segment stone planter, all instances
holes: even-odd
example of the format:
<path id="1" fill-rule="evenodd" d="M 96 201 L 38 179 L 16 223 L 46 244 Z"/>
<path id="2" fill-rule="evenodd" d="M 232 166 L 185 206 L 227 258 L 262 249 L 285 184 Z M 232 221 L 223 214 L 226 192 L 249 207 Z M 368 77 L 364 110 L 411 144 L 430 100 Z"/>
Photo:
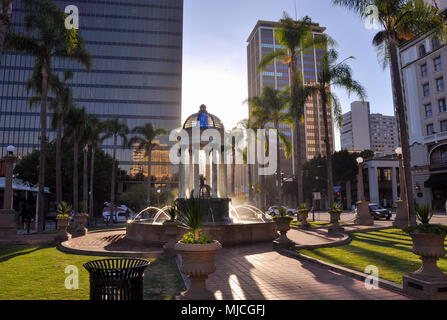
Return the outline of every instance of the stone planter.
<path id="1" fill-rule="evenodd" d="M 331 224 L 328 229 L 328 233 L 331 234 L 338 233 L 344 231 L 344 228 L 340 226 L 339 219 L 340 221 L 341 212 L 329 212 L 331 219 L 330 217 L 330 222 Z"/>
<path id="2" fill-rule="evenodd" d="M 290 229 L 290 224 L 291 220 L 287 219 L 278 219 L 274 222 L 276 222 L 276 227 L 280 234 L 279 238 L 277 240 L 278 245 L 281 247 L 290 247 L 293 242 L 287 237 L 287 233 Z"/>
<path id="3" fill-rule="evenodd" d="M 77 227 L 75 231 L 75 234 L 79 236 L 83 236 L 87 234 L 88 232 L 87 228 L 86 227 L 85 228 L 88 217 L 87 215 L 77 215 L 76 214 L 75 219 L 77 223 Z"/>
<path id="4" fill-rule="evenodd" d="M 63 242 L 68 240 L 72 237 L 71 236 L 67 231 L 67 229 L 70 223 L 70 218 L 57 218 L 58 232 L 55 237 L 55 240 L 58 242 Z"/>
<path id="5" fill-rule="evenodd" d="M 307 229 L 311 228 L 310 224 L 307 221 L 309 213 L 309 211 L 301 211 L 299 213 L 301 220 L 302 220 L 300 225 L 299 228 L 306 229 Z"/>
<path id="6" fill-rule="evenodd" d="M 179 231 L 178 224 L 175 222 L 165 222 L 163 225 L 165 229 L 165 235 L 166 235 L 168 239 L 167 243 L 165 243 L 163 247 L 164 255 L 166 257 L 172 257 L 176 255 L 175 245 L 176 245 L 177 236 L 179 235 Z"/>
<path id="7" fill-rule="evenodd" d="M 187 300 L 213 300 L 214 298 L 213 293 L 206 288 L 206 281 L 209 275 L 215 272 L 216 268 L 215 263 L 215 253 L 222 248 L 221 244 L 217 241 L 213 242 L 208 244 L 187 244 L 179 242 L 174 247 L 177 252 L 181 254 L 182 260 L 180 271 L 188 276 L 190 283 L 189 289 L 181 294 L 182 299 Z"/>
<path id="8" fill-rule="evenodd" d="M 410 235 L 413 241 L 413 253 L 419 256 L 422 261 L 422 267 L 417 271 L 409 275 L 424 280 L 447 280 L 447 276 L 437 267 L 437 261 L 446 254 L 444 247 L 444 243 L 446 236 L 428 233 L 412 233 Z"/>
<path id="9" fill-rule="evenodd" d="M 404 293 L 420 299 L 447 299 L 447 275 L 440 270 L 437 265 L 437 261 L 446 254 L 444 243 L 446 236 L 429 233 L 423 233 L 415 232 L 410 235 L 413 241 L 413 253 L 420 256 L 422 263 L 421 268 L 417 271 L 403 277 L 403 285 Z"/>

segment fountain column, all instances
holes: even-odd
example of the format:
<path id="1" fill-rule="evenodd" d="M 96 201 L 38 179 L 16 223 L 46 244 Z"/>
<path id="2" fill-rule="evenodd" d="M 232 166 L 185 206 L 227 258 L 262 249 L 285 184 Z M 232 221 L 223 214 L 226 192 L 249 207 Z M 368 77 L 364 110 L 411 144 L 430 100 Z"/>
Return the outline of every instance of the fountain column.
<path id="1" fill-rule="evenodd" d="M 199 155 L 200 155 L 198 150 L 197 147 L 193 150 L 193 160 L 194 180 L 194 197 L 197 198 L 200 196 L 200 159 Z"/>
<path id="2" fill-rule="evenodd" d="M 186 158 L 185 151 L 180 150 L 180 155 L 179 174 L 179 196 L 177 196 L 181 199 L 185 198 L 185 191 L 186 187 L 185 182 L 185 172 Z"/>
<path id="3" fill-rule="evenodd" d="M 212 198 L 218 198 L 218 187 L 217 180 L 218 176 L 217 171 L 217 150 L 216 152 L 213 148 L 212 154 L 213 152 L 212 161 Z"/>
<path id="4" fill-rule="evenodd" d="M 228 197 L 228 183 L 227 170 L 227 166 L 224 152 L 222 152 L 222 160 L 221 164 L 222 168 L 222 198 L 227 199 Z"/>

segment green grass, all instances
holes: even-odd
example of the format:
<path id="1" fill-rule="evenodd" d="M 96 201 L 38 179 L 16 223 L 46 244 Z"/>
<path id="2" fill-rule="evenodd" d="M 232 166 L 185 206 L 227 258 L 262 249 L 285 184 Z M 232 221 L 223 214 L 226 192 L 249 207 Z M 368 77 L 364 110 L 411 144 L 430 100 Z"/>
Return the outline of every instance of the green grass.
<path id="1" fill-rule="evenodd" d="M 399 229 L 387 229 L 385 230 L 352 234 L 352 242 L 344 246 L 333 248 L 325 248 L 299 251 L 303 254 L 324 261 L 361 272 L 364 272 L 366 267 L 370 265 L 377 266 L 379 270 L 379 277 L 402 285 L 402 277 L 419 269 L 422 264 L 418 256 L 412 253 L 412 241 L 410 237 Z M 447 272 L 447 258 L 443 257 L 438 262 L 438 266 L 445 272 Z"/>
<path id="2" fill-rule="evenodd" d="M 104 258 L 68 254 L 61 252 L 55 248 L 55 244 L 25 245 L 0 245 L 0 300 L 89 300 L 89 274 L 82 266 L 85 262 Z M 154 300 L 172 299 L 176 294 L 185 289 L 180 275 L 177 269 L 174 259 L 159 259 L 151 262 L 145 273 L 144 286 L 144 298 Z M 70 265 L 75 265 L 79 271 L 79 290 L 66 290 L 65 285 L 65 279 L 70 274 L 65 274 L 65 268 Z"/>

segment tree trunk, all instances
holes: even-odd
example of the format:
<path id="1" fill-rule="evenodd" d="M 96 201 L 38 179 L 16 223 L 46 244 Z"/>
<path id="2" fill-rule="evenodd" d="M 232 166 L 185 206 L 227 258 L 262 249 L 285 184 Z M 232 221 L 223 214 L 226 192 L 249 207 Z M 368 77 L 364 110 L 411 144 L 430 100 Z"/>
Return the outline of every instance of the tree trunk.
<path id="1" fill-rule="evenodd" d="M 92 225 L 92 221 L 94 218 L 94 199 L 93 195 L 94 177 L 94 173 L 95 153 L 95 147 L 93 144 L 92 147 L 91 159 L 90 176 L 90 192 L 89 199 L 90 197 L 89 217 L 89 223 L 90 227 Z"/>
<path id="2" fill-rule="evenodd" d="M 83 213 L 88 213 L 88 163 L 88 145 L 86 144 L 83 149 L 83 204 L 84 208 Z"/>
<path id="3" fill-rule="evenodd" d="M 328 117 L 327 106 L 328 96 L 325 88 L 319 93 L 321 94 L 323 119 L 325 131 L 325 140 L 324 138 L 326 150 L 327 174 L 327 193 L 328 197 L 329 207 L 334 203 L 333 180 L 333 173 L 332 166 L 333 168 L 332 157 L 332 152 L 329 137 Z"/>
<path id="4" fill-rule="evenodd" d="M 77 137 L 74 137 L 74 151 L 73 162 L 74 160 L 73 167 L 73 210 L 76 215 L 79 211 L 78 201 L 79 199 L 78 194 L 79 190 L 78 163 L 79 144 L 77 140 Z"/>
<path id="5" fill-rule="evenodd" d="M 47 105 L 48 83 L 48 68 L 47 61 L 44 59 L 42 69 L 42 96 L 40 118 L 41 126 L 40 149 L 39 177 L 38 200 L 38 223 L 37 228 L 39 232 L 44 230 L 45 196 L 44 190 L 45 186 L 46 153 L 47 145 Z"/>
<path id="6" fill-rule="evenodd" d="M 403 159 L 405 176 L 406 190 L 409 212 L 409 220 L 412 225 L 416 225 L 416 217 L 414 213 L 414 207 L 413 186 L 411 168 L 411 155 L 409 143 L 408 127 L 407 126 L 405 105 L 404 102 L 402 86 L 398 61 L 397 50 L 396 46 L 390 43 L 390 67 L 392 79 L 392 83 L 394 94 L 394 100 L 396 112 L 398 116 L 398 121 L 401 145 L 403 153 Z"/>
<path id="7" fill-rule="evenodd" d="M 151 185 L 152 181 L 151 170 L 151 162 L 152 154 L 151 156 L 152 151 L 151 147 L 148 151 L 148 173 L 147 192 L 147 205 L 150 206 L 151 204 Z"/>
<path id="8" fill-rule="evenodd" d="M 281 182 L 282 184 L 281 173 L 281 150 L 279 136 L 278 131 L 279 133 L 279 124 L 276 120 L 274 124 L 275 126 L 276 131 L 277 129 L 277 147 L 276 151 L 277 155 L 277 173 L 276 177 L 277 189 L 277 196 L 279 201 L 278 205 L 282 205 L 282 200 L 283 202 L 282 195 L 282 189 Z"/>
<path id="9" fill-rule="evenodd" d="M 3 0 L 3 5 L 2 12 L 0 15 L 0 66 L 1 64 L 1 60 L 4 47 L 4 43 L 7 31 L 10 24 L 10 22 L 12 14 L 12 0 Z"/>
<path id="10" fill-rule="evenodd" d="M 62 123 L 62 119 L 59 119 L 57 123 L 57 128 L 56 149 L 56 203 L 59 204 L 62 202 L 62 128 L 63 124 Z"/>
<path id="11" fill-rule="evenodd" d="M 115 201 L 115 187 L 116 171 L 115 167 L 116 157 L 117 139 L 117 135 L 115 133 L 114 138 L 113 158 L 112 172 L 111 191 L 111 197 L 110 212 L 110 216 L 112 222 L 113 220 L 114 209 Z"/>

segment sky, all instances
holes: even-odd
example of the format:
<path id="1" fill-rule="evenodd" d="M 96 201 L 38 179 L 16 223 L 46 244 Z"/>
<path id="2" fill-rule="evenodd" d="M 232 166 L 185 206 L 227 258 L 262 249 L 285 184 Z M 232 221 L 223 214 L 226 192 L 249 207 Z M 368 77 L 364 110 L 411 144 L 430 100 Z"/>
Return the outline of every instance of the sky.
<path id="1" fill-rule="evenodd" d="M 366 89 L 372 113 L 381 113 L 394 116 L 391 83 L 389 69 L 383 69 L 377 58 L 376 52 L 371 43 L 376 30 L 368 30 L 358 16 L 344 8 L 332 6 L 331 0 L 184 0 L 183 61 L 182 116 L 183 122 L 188 115 L 198 111 L 201 104 L 207 105 L 208 111 L 221 119 L 227 129 L 231 129 L 241 120 L 248 117 L 248 106 L 244 102 L 248 96 L 247 67 L 247 39 L 258 20 L 278 21 L 285 10 L 293 18 L 309 15 L 313 21 L 327 28 L 326 33 L 336 40 L 340 59 L 353 56 L 357 59 L 350 61 L 354 79 L 358 80 Z M 349 97 L 345 91 L 333 87 L 334 92 L 340 99 L 344 112 L 350 111 L 350 103 L 359 99 L 355 96 Z M 335 139 L 337 151 L 341 147 L 338 130 Z"/>

